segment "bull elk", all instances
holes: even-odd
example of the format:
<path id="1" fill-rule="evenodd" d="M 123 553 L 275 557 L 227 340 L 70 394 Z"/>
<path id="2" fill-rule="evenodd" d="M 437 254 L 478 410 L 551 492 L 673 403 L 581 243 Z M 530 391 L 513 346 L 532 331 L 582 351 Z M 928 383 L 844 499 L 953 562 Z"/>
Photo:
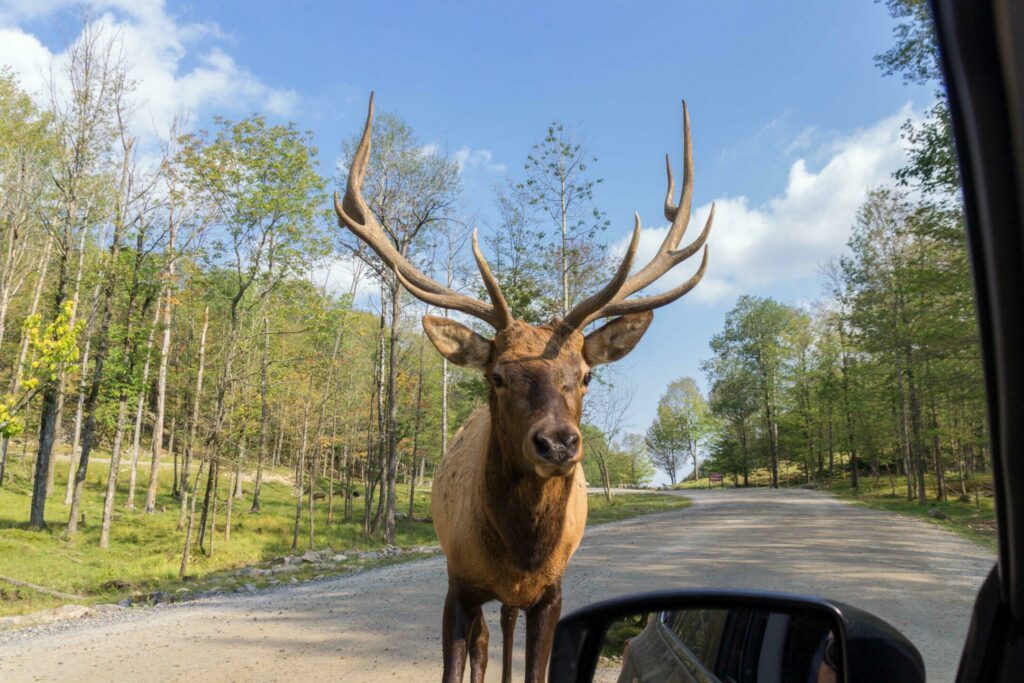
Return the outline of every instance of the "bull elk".
<path id="1" fill-rule="evenodd" d="M 674 204 L 674 181 L 667 155 L 668 190 L 663 211 L 671 226 L 654 259 L 631 275 L 641 228 L 638 214 L 629 246 L 613 277 L 603 288 L 577 304 L 565 317 L 537 326 L 515 319 L 473 235 L 472 250 L 491 303 L 456 292 L 431 279 L 410 263 L 389 240 L 360 193 L 370 158 L 373 100 L 372 94 L 363 134 L 352 159 L 344 199 L 334 201 L 339 223 L 368 245 L 413 296 L 433 306 L 461 312 L 488 323 L 496 332 L 490 340 L 456 321 L 425 315 L 424 330 L 437 350 L 452 363 L 484 372 L 490 384 L 488 404 L 474 411 L 455 436 L 434 476 L 431 503 L 434 526 L 447 561 L 448 589 L 443 612 L 443 681 L 461 681 L 468 653 L 473 681 L 482 681 L 487 663 L 488 629 L 482 615 L 482 604 L 500 601 L 503 644 L 503 682 L 510 682 L 513 636 L 519 610 L 526 612 L 526 681 L 540 681 L 544 676 L 561 607 L 561 580 L 568 561 L 580 544 L 587 516 L 587 490 L 581 466 L 583 447 L 580 429 L 583 399 L 594 367 L 620 359 L 632 350 L 653 320 L 652 310 L 673 302 L 691 290 L 702 278 L 708 263 L 707 239 L 714 214 L 714 207 L 702 232 L 692 244 L 679 248 L 691 211 L 693 175 L 689 120 L 684 102 L 684 181 L 679 204 Z M 703 248 L 701 267 L 685 282 L 660 294 L 628 298 Z M 615 318 L 584 336 L 588 323 L 605 318 Z"/>

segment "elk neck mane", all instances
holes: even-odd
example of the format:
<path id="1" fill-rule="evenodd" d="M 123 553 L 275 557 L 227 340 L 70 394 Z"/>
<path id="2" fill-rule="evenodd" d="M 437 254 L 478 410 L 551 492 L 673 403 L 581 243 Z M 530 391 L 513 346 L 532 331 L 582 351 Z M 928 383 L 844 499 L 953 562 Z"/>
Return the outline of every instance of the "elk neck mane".
<path id="1" fill-rule="evenodd" d="M 499 433 L 500 420 L 495 420 L 494 409 L 495 402 L 492 395 L 490 407 L 490 435 L 484 456 L 484 494 L 481 499 L 485 521 L 484 541 L 489 551 L 498 556 L 507 556 L 520 571 L 533 571 L 543 565 L 556 549 L 562 539 L 566 516 L 565 512 L 570 500 L 574 477 L 570 476 L 544 479 L 517 467 L 506 445 L 509 441 Z"/>

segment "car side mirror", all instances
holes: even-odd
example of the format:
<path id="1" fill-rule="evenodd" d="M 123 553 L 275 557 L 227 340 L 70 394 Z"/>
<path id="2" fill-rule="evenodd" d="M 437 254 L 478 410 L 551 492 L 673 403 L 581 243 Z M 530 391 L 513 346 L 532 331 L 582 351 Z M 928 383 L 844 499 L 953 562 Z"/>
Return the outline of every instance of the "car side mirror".
<path id="1" fill-rule="evenodd" d="M 631 596 L 597 604 L 563 617 L 556 630 L 550 666 L 550 681 L 678 682 L 725 683 L 804 681 L 812 683 L 924 683 L 925 667 L 918 650 L 899 632 L 875 616 L 841 603 L 795 595 L 738 591 L 693 591 L 687 590 Z"/>

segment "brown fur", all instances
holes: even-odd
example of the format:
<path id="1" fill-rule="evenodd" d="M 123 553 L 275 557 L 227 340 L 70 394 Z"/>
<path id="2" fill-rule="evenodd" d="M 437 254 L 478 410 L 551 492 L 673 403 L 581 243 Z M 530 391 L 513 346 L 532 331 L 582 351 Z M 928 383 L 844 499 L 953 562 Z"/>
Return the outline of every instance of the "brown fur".
<path id="1" fill-rule="evenodd" d="M 542 681 L 561 607 L 561 580 L 567 563 L 582 539 L 587 517 L 586 482 L 580 465 L 584 450 L 579 425 L 591 366 L 619 359 L 629 351 L 649 326 L 653 315 L 647 312 L 620 317 L 585 337 L 557 321 L 538 327 L 515 320 L 489 341 L 453 321 L 427 317 L 423 324 L 438 350 L 453 362 L 484 371 L 492 385 L 488 405 L 477 409 L 456 434 L 435 473 L 431 504 L 435 529 L 448 562 L 449 587 L 443 618 L 444 681 L 461 681 L 468 657 L 473 681 L 482 681 L 486 665 L 488 633 L 480 605 L 493 600 L 502 602 L 503 682 L 510 681 L 511 640 L 519 608 L 527 613 L 526 681 Z"/>
<path id="2" fill-rule="evenodd" d="M 507 605 L 526 609 L 534 605 L 546 587 L 561 577 L 567 562 L 581 541 L 587 514 L 586 485 L 581 467 L 577 463 L 570 474 L 543 479 L 522 462 L 517 435 L 525 431 L 526 425 L 514 424 L 505 414 L 491 420 L 500 402 L 493 388 L 489 404 L 476 410 L 453 439 L 433 479 L 432 514 L 442 549 L 448 558 L 449 573 Z M 530 383 L 529 375 L 545 375 L 546 384 L 551 385 L 551 377 L 582 371 L 582 335 L 575 333 L 562 343 L 551 343 L 553 334 L 550 327 L 534 328 L 522 322 L 496 336 L 494 365 L 505 365 L 510 393 Z M 550 387 L 533 390 L 534 397 L 512 399 L 529 403 L 528 415 L 542 414 L 551 402 L 563 404 L 578 425 L 583 393 L 562 398 L 552 397 Z"/>

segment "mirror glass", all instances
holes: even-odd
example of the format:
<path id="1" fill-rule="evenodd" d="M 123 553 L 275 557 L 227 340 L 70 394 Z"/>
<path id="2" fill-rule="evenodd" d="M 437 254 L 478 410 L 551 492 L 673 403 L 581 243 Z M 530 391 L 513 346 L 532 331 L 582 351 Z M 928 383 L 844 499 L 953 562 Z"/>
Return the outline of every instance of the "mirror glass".
<path id="1" fill-rule="evenodd" d="M 612 622 L 605 633 L 594 681 L 617 683 L 688 682 L 711 683 L 781 683 L 785 682 L 834 683 L 842 680 L 840 649 L 832 620 L 821 614 L 770 611 L 754 609 L 687 608 L 676 610 L 639 614 Z"/>

